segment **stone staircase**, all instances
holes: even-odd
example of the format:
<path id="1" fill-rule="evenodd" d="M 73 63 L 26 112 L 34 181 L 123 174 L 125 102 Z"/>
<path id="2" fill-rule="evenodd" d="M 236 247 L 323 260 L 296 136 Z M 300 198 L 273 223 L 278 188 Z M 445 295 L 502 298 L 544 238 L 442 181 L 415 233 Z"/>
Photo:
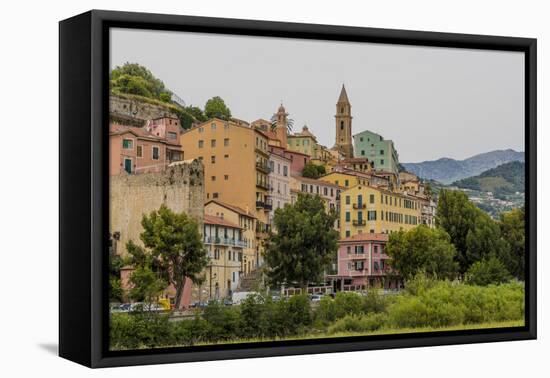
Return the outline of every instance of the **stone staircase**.
<path id="1" fill-rule="evenodd" d="M 240 283 L 236 291 L 240 292 L 244 292 L 253 291 L 257 290 L 261 283 L 262 277 L 262 273 L 260 269 L 255 269 L 245 275 L 241 278 Z"/>

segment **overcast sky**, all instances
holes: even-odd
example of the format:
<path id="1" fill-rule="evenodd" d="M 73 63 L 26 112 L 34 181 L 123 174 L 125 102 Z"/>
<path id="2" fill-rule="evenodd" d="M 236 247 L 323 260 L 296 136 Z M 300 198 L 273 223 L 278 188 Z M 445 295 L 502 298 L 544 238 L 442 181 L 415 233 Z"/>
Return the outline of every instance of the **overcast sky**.
<path id="1" fill-rule="evenodd" d="M 141 31 L 114 28 L 111 32 L 111 68 L 129 62 L 143 64 L 170 89 L 188 104 L 203 107 L 206 101 L 213 96 L 221 96 L 230 108 L 234 117 L 250 121 L 260 118 L 269 119 L 282 101 L 294 122 L 294 130 L 299 131 L 305 123 L 323 145 L 334 146 L 336 102 L 343 82 L 352 106 L 353 135 L 368 129 L 394 141 L 402 162 L 416 162 L 444 157 L 463 159 L 479 153 L 500 149 L 524 150 L 524 53 L 341 42 L 234 36 L 177 32 Z"/>

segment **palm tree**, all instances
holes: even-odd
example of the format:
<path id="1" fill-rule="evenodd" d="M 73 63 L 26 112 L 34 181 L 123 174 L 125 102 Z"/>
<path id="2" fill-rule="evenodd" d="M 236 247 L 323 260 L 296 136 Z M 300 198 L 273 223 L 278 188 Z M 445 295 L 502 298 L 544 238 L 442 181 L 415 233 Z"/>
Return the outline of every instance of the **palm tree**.
<path id="1" fill-rule="evenodd" d="M 275 132 L 277 127 L 277 114 L 273 114 L 273 115 L 271 118 L 271 131 Z M 287 132 L 290 134 L 292 132 L 294 121 L 293 119 L 287 118 Z"/>

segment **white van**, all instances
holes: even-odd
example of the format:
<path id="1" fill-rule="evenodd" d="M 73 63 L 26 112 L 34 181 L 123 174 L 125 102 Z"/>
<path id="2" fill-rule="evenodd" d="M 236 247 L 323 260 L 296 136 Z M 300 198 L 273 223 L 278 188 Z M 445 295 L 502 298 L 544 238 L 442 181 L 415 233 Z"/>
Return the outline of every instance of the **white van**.
<path id="1" fill-rule="evenodd" d="M 251 291 L 249 292 L 233 292 L 232 297 L 232 301 L 233 305 L 238 305 L 249 296 L 257 294 L 258 296 L 259 294 L 259 293 Z"/>

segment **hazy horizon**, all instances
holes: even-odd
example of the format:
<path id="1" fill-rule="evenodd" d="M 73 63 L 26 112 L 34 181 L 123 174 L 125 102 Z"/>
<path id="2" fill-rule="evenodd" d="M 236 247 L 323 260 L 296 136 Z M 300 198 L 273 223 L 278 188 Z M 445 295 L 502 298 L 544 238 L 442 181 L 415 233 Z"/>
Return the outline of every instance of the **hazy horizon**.
<path id="1" fill-rule="evenodd" d="M 282 101 L 294 124 L 294 132 L 300 131 L 305 123 L 320 142 L 330 148 L 334 145 L 336 103 L 343 82 L 352 106 L 353 134 L 370 130 L 394 141 L 401 162 L 413 163 L 444 158 L 462 160 L 481 153 L 509 149 L 524 152 L 524 53 L 495 51 L 292 39 L 124 29 L 111 29 L 111 68 L 130 62 L 145 66 L 170 89 L 188 104 L 202 107 L 209 98 L 220 95 L 236 117 L 250 122 L 259 118 L 270 118 Z"/>

